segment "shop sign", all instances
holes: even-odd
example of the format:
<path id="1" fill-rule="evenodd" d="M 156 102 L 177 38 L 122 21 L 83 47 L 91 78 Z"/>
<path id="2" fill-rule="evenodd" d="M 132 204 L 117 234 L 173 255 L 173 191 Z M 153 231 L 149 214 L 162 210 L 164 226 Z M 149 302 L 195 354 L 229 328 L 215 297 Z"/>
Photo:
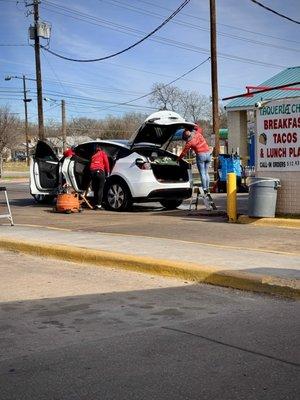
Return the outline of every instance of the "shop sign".
<path id="1" fill-rule="evenodd" d="M 257 155 L 257 171 L 300 171 L 300 98 L 290 99 L 292 98 L 274 101 L 268 103 L 257 111 L 257 139 L 256 143 Z"/>

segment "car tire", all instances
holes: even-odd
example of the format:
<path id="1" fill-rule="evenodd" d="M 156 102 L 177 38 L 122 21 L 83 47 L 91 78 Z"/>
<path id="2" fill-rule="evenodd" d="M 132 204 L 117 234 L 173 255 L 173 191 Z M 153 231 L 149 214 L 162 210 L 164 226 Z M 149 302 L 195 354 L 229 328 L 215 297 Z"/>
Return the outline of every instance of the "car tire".
<path id="1" fill-rule="evenodd" d="M 52 204 L 54 200 L 55 196 L 49 195 L 38 194 L 34 194 L 32 195 L 36 203 L 41 204 Z"/>
<path id="2" fill-rule="evenodd" d="M 132 206 L 132 199 L 130 191 L 125 182 L 118 180 L 113 180 L 108 183 L 104 195 L 106 208 L 113 211 L 124 211 L 128 209 Z"/>
<path id="3" fill-rule="evenodd" d="M 183 201 L 182 199 L 178 200 L 161 200 L 160 202 L 163 207 L 168 210 L 172 210 L 175 209 L 181 205 Z"/>

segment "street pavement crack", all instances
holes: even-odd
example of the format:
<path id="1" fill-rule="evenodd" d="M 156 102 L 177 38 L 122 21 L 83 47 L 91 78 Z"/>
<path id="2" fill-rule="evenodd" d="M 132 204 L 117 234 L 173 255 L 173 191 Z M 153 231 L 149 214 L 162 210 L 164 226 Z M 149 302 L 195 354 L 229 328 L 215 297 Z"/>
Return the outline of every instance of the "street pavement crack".
<path id="1" fill-rule="evenodd" d="M 162 327 L 162 329 L 168 330 L 200 338 L 204 340 L 224 346 L 236 349 L 245 352 L 262 357 L 277 361 L 291 366 L 299 368 L 300 364 L 290 361 L 271 356 L 266 354 L 248 349 L 238 346 L 227 343 L 214 339 L 195 333 L 186 331 L 179 329 L 168 327 Z"/>

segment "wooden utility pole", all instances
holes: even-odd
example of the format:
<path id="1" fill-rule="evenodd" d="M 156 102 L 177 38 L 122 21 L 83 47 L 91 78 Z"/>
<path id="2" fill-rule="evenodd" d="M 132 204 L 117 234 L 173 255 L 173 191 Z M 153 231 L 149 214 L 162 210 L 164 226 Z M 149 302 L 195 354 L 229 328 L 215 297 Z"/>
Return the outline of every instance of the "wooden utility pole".
<path id="1" fill-rule="evenodd" d="M 215 180 L 219 179 L 218 178 L 218 158 L 220 150 L 219 139 L 219 115 L 218 92 L 218 85 L 217 62 L 217 55 L 216 32 L 216 13 L 215 0 L 210 0 L 210 24 L 211 62 L 211 74 L 212 96 L 212 106 L 213 128 L 213 132 L 215 137 L 214 158 L 214 170 Z"/>
<path id="2" fill-rule="evenodd" d="M 24 98 L 23 98 L 25 110 L 25 129 L 26 147 L 26 155 L 27 165 L 29 165 L 29 147 L 28 128 L 28 119 L 27 102 L 29 101 L 31 101 L 27 99 L 26 80 L 26 79 L 25 75 L 22 76 L 23 84 L 23 88 Z"/>
<path id="3" fill-rule="evenodd" d="M 62 137 L 63 147 L 63 151 L 65 151 L 66 147 L 66 121 L 65 104 L 65 100 L 61 100 L 61 106 L 62 124 Z"/>
<path id="4" fill-rule="evenodd" d="M 35 33 L 34 36 L 35 45 L 34 43 L 35 55 L 36 72 L 37 92 L 38 116 L 39 139 L 44 140 L 45 138 L 44 129 L 43 106 L 42 83 L 41 71 L 40 50 L 40 39 L 38 35 L 39 13 L 39 6 L 40 0 L 33 0 L 34 16 L 34 23 L 35 21 L 34 30 Z"/>

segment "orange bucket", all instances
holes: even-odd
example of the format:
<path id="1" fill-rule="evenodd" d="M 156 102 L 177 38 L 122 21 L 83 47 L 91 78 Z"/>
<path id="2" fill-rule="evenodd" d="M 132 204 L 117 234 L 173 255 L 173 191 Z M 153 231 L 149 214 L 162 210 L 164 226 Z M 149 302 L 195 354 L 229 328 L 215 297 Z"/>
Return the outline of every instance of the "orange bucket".
<path id="1" fill-rule="evenodd" d="M 58 212 L 66 213 L 79 212 L 80 210 L 80 205 L 78 196 L 75 192 L 75 194 L 65 193 L 61 193 L 63 194 L 58 194 L 57 199 L 55 211 Z"/>

